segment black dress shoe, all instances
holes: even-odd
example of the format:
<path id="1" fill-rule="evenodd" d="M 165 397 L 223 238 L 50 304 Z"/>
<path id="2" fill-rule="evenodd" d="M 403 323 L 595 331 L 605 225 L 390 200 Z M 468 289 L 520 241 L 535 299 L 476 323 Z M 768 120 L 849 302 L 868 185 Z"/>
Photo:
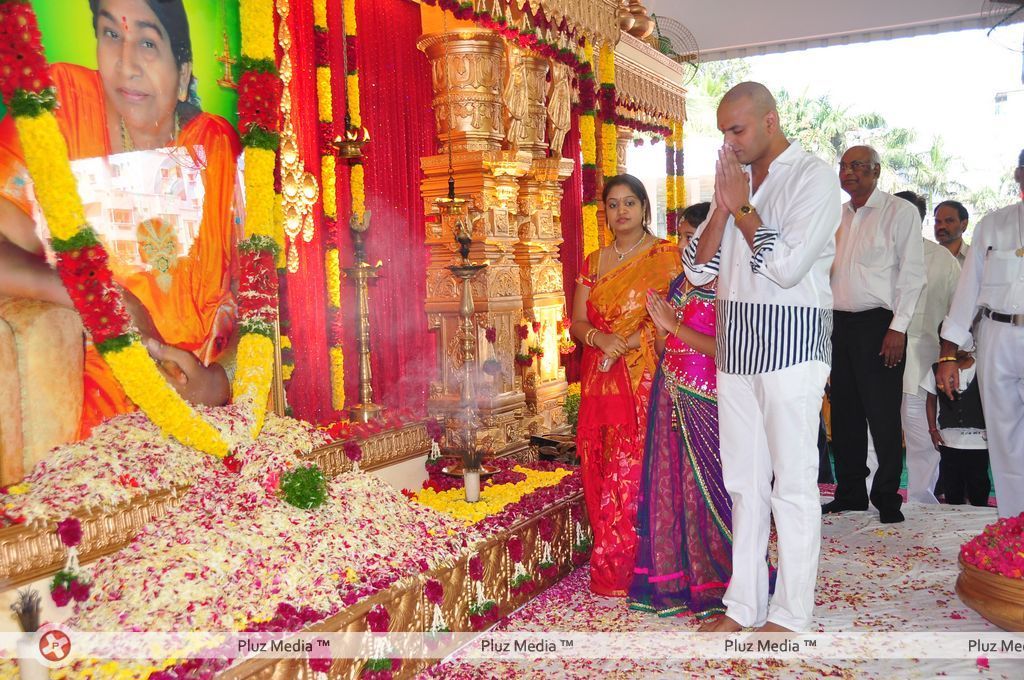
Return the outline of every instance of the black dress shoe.
<path id="1" fill-rule="evenodd" d="M 831 514 L 849 511 L 862 511 L 867 509 L 867 506 L 861 507 L 855 507 L 843 503 L 837 500 L 830 501 L 822 506 L 822 514 Z"/>
<path id="2" fill-rule="evenodd" d="M 902 512 L 898 509 L 892 510 L 879 510 L 880 522 L 885 524 L 905 522 L 905 518 Z"/>

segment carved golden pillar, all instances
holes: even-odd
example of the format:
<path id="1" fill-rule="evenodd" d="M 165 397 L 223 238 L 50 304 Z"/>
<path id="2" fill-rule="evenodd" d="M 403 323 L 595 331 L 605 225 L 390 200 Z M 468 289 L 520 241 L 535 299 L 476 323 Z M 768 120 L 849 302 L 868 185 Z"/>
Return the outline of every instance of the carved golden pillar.
<path id="1" fill-rule="evenodd" d="M 618 174 L 623 174 L 627 172 L 627 156 L 629 148 L 629 143 L 631 142 L 633 134 L 631 129 L 625 126 L 616 126 L 617 168 Z"/>
<path id="2" fill-rule="evenodd" d="M 556 157 L 534 160 L 529 172 L 520 180 L 519 203 L 519 241 L 516 246 L 516 257 L 521 273 L 524 315 L 530 320 L 542 324 L 539 335 L 544 354 L 525 371 L 524 390 L 531 413 L 536 415 L 536 427 L 544 430 L 565 422 L 561 406 L 567 387 L 564 368 L 560 364 L 558 348 L 558 322 L 566 315 L 564 285 L 558 247 L 562 242 L 560 209 L 563 190 L 562 183 L 573 171 L 574 160 Z"/>
<path id="3" fill-rule="evenodd" d="M 503 81 L 505 52 L 503 39 L 495 32 L 482 29 L 462 29 L 450 32 L 422 36 L 416 46 L 426 54 L 431 64 L 433 89 L 435 94 L 432 104 L 435 114 L 437 133 L 443 152 L 452 142 L 454 151 L 479 151 L 500 149 L 505 132 L 501 96 Z"/>
<path id="4" fill-rule="evenodd" d="M 503 95 L 507 131 L 507 139 L 509 147 L 530 153 L 535 159 L 546 156 L 547 146 L 545 139 L 547 112 L 545 103 L 547 87 L 546 79 L 550 64 L 549 60 L 512 44 L 507 43 L 507 68 Z"/>
<path id="5" fill-rule="evenodd" d="M 517 211 L 519 187 L 517 179 L 528 171 L 532 155 L 528 151 L 501 150 L 506 131 L 503 118 L 506 57 L 504 41 L 496 32 L 478 29 L 463 29 L 421 37 L 418 46 L 431 59 L 437 132 L 443 153 L 420 159 L 424 175 L 421 185 L 426 220 L 426 242 L 429 253 L 426 308 L 430 328 L 438 334 L 439 376 L 431 382 L 429 408 L 434 413 L 448 413 L 457 409 L 463 375 L 458 285 L 446 267 L 458 259 L 452 223 L 439 219 L 433 200 L 448 195 L 448 141 L 452 141 L 452 169 L 458 196 L 467 200 L 473 242 L 469 259 L 477 262 L 487 260 L 489 267 L 472 280 L 477 336 L 477 368 L 490 357 L 501 363 L 501 374 L 490 377 L 479 370 L 475 392 L 480 409 L 481 428 L 477 437 L 496 449 L 522 438 L 526 403 L 513 358 L 519 342 L 515 331 L 523 310 L 520 270 L 514 254 L 518 233 Z M 494 348 L 485 340 L 486 327 L 495 326 L 497 337 Z"/>

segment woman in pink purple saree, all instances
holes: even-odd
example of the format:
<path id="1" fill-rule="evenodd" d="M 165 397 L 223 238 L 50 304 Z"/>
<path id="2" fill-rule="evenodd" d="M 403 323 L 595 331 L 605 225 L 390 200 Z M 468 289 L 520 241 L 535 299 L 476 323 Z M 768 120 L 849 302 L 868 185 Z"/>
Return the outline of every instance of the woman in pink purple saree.
<path id="1" fill-rule="evenodd" d="M 700 620 L 723 613 L 722 598 L 731 574 L 731 500 L 723 484 L 720 460 L 715 360 L 712 353 L 704 354 L 690 345 L 711 343 L 686 342 L 678 336 L 701 339 L 691 331 L 715 338 L 715 287 L 692 287 L 681 274 L 673 283 L 667 296 L 679 322 L 666 339 L 665 349 L 652 387 L 638 515 L 639 546 L 629 595 L 631 608 L 671 616 L 690 611 Z"/>

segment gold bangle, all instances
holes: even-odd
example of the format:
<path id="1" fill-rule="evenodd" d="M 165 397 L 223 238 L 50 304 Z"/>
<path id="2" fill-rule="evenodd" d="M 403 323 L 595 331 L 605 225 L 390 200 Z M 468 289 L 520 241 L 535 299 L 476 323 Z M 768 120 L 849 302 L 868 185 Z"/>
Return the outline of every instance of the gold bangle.
<path id="1" fill-rule="evenodd" d="M 951 362 L 959 361 L 958 360 L 956 356 L 944 356 L 946 357 L 941 357 L 938 359 L 938 363 Z"/>
<path id="2" fill-rule="evenodd" d="M 586 335 L 584 340 L 585 344 L 591 347 L 595 347 L 593 340 L 593 335 L 597 333 L 599 329 L 591 328 Z"/>
<path id="3" fill-rule="evenodd" d="M 678 334 L 680 326 L 680 320 L 677 319 L 677 321 L 674 327 L 672 334 L 673 336 L 679 338 Z"/>

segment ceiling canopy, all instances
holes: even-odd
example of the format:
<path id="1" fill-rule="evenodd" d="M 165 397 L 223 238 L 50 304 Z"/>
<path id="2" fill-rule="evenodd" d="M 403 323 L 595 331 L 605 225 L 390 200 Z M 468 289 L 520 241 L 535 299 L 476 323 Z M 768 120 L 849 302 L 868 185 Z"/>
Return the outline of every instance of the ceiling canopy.
<path id="1" fill-rule="evenodd" d="M 850 3 L 816 0 L 728 0 L 716 3 L 704 0 L 643 0 L 650 13 L 675 19 L 687 27 L 699 43 L 702 60 L 716 60 L 875 40 L 888 39 L 971 28 L 991 27 L 1001 20 L 1011 22 L 1024 21 L 1024 0 L 862 0 Z"/>

